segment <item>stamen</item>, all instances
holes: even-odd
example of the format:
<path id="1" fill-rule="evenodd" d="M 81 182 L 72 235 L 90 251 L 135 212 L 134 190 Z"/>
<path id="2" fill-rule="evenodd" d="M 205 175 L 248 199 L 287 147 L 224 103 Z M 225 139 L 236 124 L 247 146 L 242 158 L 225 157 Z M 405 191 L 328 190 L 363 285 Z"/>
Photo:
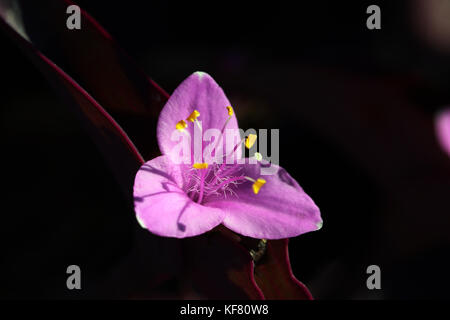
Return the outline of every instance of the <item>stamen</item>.
<path id="1" fill-rule="evenodd" d="M 223 126 L 221 130 L 221 131 L 220 135 L 215 144 L 214 149 L 216 149 L 219 141 L 223 138 L 223 134 L 228 123 L 232 117 L 234 113 L 233 108 L 231 106 L 227 106 L 226 108 L 228 111 L 228 117 Z"/>
<path id="2" fill-rule="evenodd" d="M 227 185 L 236 181 L 243 180 L 244 180 L 247 178 L 243 176 L 236 176 L 238 177 L 233 177 L 221 182 L 218 186 L 213 189 L 213 192 L 215 192 L 219 190 L 223 187 Z"/>
<path id="3" fill-rule="evenodd" d="M 197 200 L 197 203 L 201 203 L 203 199 L 204 191 L 205 187 L 204 183 L 205 175 L 206 170 L 202 170 L 200 173 L 200 192 L 199 196 Z M 205 169 L 206 167 L 207 169 L 208 165 L 207 163 L 200 164 L 203 165 L 207 164 L 206 165 Z"/>
<path id="4" fill-rule="evenodd" d="M 241 141 L 235 145 L 232 151 L 224 157 L 225 159 L 233 155 L 237 150 L 241 144 L 245 141 L 245 146 L 249 149 L 252 147 L 255 142 L 257 138 L 257 135 L 253 134 L 248 134 L 250 135 L 245 138 L 241 139 Z"/>
<path id="5" fill-rule="evenodd" d="M 222 134 L 229 121 L 232 117 L 234 113 L 233 108 L 231 106 L 227 106 L 226 108 L 228 111 L 228 117 L 222 129 Z"/>
<path id="6" fill-rule="evenodd" d="M 256 180 L 253 179 L 249 177 L 245 177 L 247 178 L 247 180 L 254 182 L 252 186 L 254 194 L 258 194 L 260 190 L 262 187 L 266 182 L 264 179 L 260 178 L 259 178 Z"/>
<path id="7" fill-rule="evenodd" d="M 233 177 L 221 182 L 217 187 L 213 190 L 214 192 L 221 189 L 223 187 L 233 182 L 241 180 L 247 180 L 253 182 L 252 186 L 254 194 L 258 194 L 260 190 L 262 187 L 266 182 L 264 179 L 260 178 L 256 180 L 250 177 L 246 176 L 236 176 L 238 177 Z"/>
<path id="8" fill-rule="evenodd" d="M 246 138 L 245 143 L 246 148 L 249 149 L 253 146 L 257 139 L 257 135 L 253 134 L 248 134 L 250 135 Z"/>
<path id="9" fill-rule="evenodd" d="M 195 118 L 195 122 L 197 126 L 201 131 L 202 129 L 202 128 L 198 120 L 196 119 Z"/>
<path id="10" fill-rule="evenodd" d="M 211 182 L 213 184 L 218 180 L 222 179 L 222 178 L 227 176 L 229 174 L 234 172 L 232 171 L 236 171 L 237 165 L 238 164 L 231 165 L 229 168 L 225 169 L 226 165 L 224 162 L 218 169 L 217 172 Z"/>
<path id="11" fill-rule="evenodd" d="M 180 131 L 185 131 L 183 130 L 187 127 L 187 123 L 183 120 L 179 120 L 181 121 L 177 122 L 176 127 L 176 129 Z"/>
<path id="12" fill-rule="evenodd" d="M 193 168 L 198 169 L 207 169 L 208 167 L 208 163 L 194 163 L 192 166 Z"/>
<path id="13" fill-rule="evenodd" d="M 189 115 L 189 117 L 185 120 L 189 121 L 194 122 L 200 115 L 199 111 L 195 110 Z"/>
<path id="14" fill-rule="evenodd" d="M 231 195 L 235 193 L 232 187 L 237 185 L 246 181 L 246 180 L 252 182 L 252 189 L 254 194 L 258 194 L 262 186 L 266 184 L 265 180 L 261 178 L 255 179 L 236 172 L 240 168 L 237 164 L 227 167 L 224 171 L 221 165 L 217 164 L 212 164 L 212 168 L 209 163 L 194 163 L 190 172 L 194 173 L 186 176 L 189 182 L 187 184 L 185 189 L 189 197 L 194 201 L 198 203 L 203 203 L 204 199 L 213 195 L 218 195 L 222 192 L 225 197 L 228 193 Z"/>
<path id="15" fill-rule="evenodd" d="M 234 109 L 230 106 L 225 107 L 227 108 L 229 117 L 232 117 L 234 113 L 233 110 Z"/>
<path id="16" fill-rule="evenodd" d="M 202 129 L 199 122 L 197 118 L 200 116 L 200 112 L 196 110 L 194 110 L 189 116 L 186 120 L 188 121 L 195 122 L 199 129 L 202 130 Z"/>

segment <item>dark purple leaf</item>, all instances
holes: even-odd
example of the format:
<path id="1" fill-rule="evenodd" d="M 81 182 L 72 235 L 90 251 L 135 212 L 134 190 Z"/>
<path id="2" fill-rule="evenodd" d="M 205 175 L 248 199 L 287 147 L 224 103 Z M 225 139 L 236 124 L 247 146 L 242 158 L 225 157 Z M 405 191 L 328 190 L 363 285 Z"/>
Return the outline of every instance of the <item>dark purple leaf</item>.
<path id="1" fill-rule="evenodd" d="M 73 110 L 80 118 L 88 131 L 107 160 L 126 193 L 130 193 L 129 191 L 133 183 L 135 173 L 144 161 L 139 152 L 123 130 L 105 110 L 99 105 L 97 101 L 82 88 L 68 75 L 50 60 L 23 38 L 21 37 L 2 20 L 0 20 L 0 25 L 16 42 L 27 54 L 41 71 L 58 91 L 66 98 Z"/>
<path id="2" fill-rule="evenodd" d="M 15 42 L 33 62 L 62 96 L 71 108 L 75 112 L 102 153 L 126 195 L 131 203 L 132 189 L 135 174 L 144 161 L 142 156 L 124 131 L 104 108 L 99 104 L 97 100 L 82 88 L 79 84 L 52 61 L 38 50 L 25 38 L 21 36 L 2 19 L 0 19 L 0 26 Z M 135 288 L 141 295 L 148 292 L 139 289 L 139 285 L 151 288 L 171 276 L 179 266 L 176 262 L 178 253 L 178 243 L 172 239 L 158 238 L 151 235 L 146 232 L 135 232 L 137 245 L 126 259 L 121 262 L 107 278 L 103 280 L 104 284 L 97 289 L 100 294 L 104 294 L 109 285 L 113 284 L 115 289 L 123 291 L 119 297 L 129 296 L 136 293 Z M 123 278 L 123 274 L 128 274 L 126 283 Z M 156 142 L 147 144 L 156 147 Z M 3 16 L 6 11 L 1 11 Z M 136 228 L 140 227 L 136 223 Z M 106 293 L 112 294 L 112 291 Z"/>
<path id="3" fill-rule="evenodd" d="M 98 102 L 113 118 L 117 120 L 146 159 L 157 152 L 157 147 L 155 142 L 156 120 L 160 110 L 169 96 L 139 69 L 117 44 L 115 40 L 90 16 L 82 10 L 81 29 L 77 30 L 69 30 L 66 26 L 66 20 L 68 16 L 65 9 L 74 2 L 66 0 L 16 1 L 0 0 L 0 16 L 8 17 L 7 21 L 15 21 L 10 25 L 17 32 L 15 36 L 25 35 L 35 48 L 68 74 Z"/>
<path id="4" fill-rule="evenodd" d="M 255 268 L 255 276 L 256 282 L 261 290 L 262 290 L 266 299 L 285 299 L 308 300 L 312 300 L 312 295 L 303 283 L 302 283 L 296 279 L 292 272 L 289 259 L 288 246 L 288 239 L 283 239 L 279 240 L 268 240 L 265 254 L 257 264 Z"/>
<path id="5" fill-rule="evenodd" d="M 82 30 L 68 30 L 65 26 L 67 15 L 65 10 L 72 2 L 63 0 L 27 1 L 18 1 L 19 7 L 12 6 L 10 1 L 2 0 L 0 8 L 0 25 L 22 49 L 66 100 L 81 120 L 110 165 L 126 194 L 130 197 L 135 173 L 144 160 L 133 142 L 148 156 L 156 152 L 155 130 L 156 118 L 168 95 L 136 68 L 107 32 L 86 13 L 82 11 Z M 253 261 L 248 251 L 239 242 L 241 238 L 222 228 L 200 237 L 181 240 L 159 238 L 138 232 L 140 246 L 131 253 L 129 257 L 110 274 L 100 291 L 113 285 L 117 289 L 127 289 L 116 296 L 126 295 L 141 298 L 155 297 L 146 289 L 171 277 L 176 270 L 180 271 L 179 244 L 183 246 L 184 259 L 186 268 L 182 274 L 192 281 L 193 292 L 202 297 L 221 299 L 225 298 L 260 299 L 264 298 L 254 279 Z M 269 298 L 310 298 L 309 292 L 293 277 L 287 255 L 287 242 L 269 242 L 265 260 L 257 266 L 256 275 L 258 283 Z M 132 139 L 131 139 L 113 118 L 118 119 Z M 121 276 L 126 273 L 128 283 L 124 283 Z"/>
<path id="6" fill-rule="evenodd" d="M 264 299 L 263 294 L 256 284 L 254 278 L 253 262 L 249 253 L 244 247 L 239 244 L 240 237 L 232 232 L 223 227 L 219 227 L 204 235 L 183 240 L 183 252 L 186 263 L 186 272 L 188 276 L 192 281 L 193 292 L 200 298 L 219 299 Z"/>

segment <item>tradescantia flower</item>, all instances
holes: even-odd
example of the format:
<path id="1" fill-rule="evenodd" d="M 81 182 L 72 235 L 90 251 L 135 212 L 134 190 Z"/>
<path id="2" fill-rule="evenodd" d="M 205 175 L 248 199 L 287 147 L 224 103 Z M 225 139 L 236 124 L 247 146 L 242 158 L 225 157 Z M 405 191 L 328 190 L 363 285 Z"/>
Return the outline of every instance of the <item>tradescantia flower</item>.
<path id="1" fill-rule="evenodd" d="M 71 1 L 65 0 L 20 1 L 20 6 L 0 0 L 0 31 L 5 31 L 40 70 L 75 112 L 102 153 L 128 199 L 137 171 L 145 162 L 141 154 L 148 155 L 154 152 L 152 127 L 155 112 L 163 107 L 170 97 L 132 63 L 109 34 L 90 16 L 82 10 L 83 28 L 74 33 L 67 28 L 57 28 Z M 192 289 L 195 295 L 212 299 L 312 299 L 311 294 L 293 275 L 288 256 L 288 239 L 267 241 L 263 259 L 254 265 L 251 255 L 254 242 L 232 235 L 223 228 L 217 228 L 215 232 L 186 241 L 173 241 L 167 238 L 148 237 L 138 231 L 130 246 L 133 250 L 121 259 L 119 265 L 103 283 L 98 292 L 103 297 L 111 297 L 111 283 L 115 289 L 112 298 L 158 297 L 160 283 L 169 279 L 188 278 L 183 282 L 195 284 Z M 174 112 L 177 118 L 186 132 L 197 127 L 196 121 L 209 123 L 209 110 L 223 119 L 223 109 L 211 104 L 211 109 L 192 109 Z M 38 23 L 29 15 L 22 15 L 23 12 L 33 12 L 37 15 L 46 16 L 45 23 Z M 215 193 L 207 189 L 201 202 L 207 207 Z M 190 196 L 194 203 L 199 202 L 197 186 L 191 185 Z M 195 221 L 189 225 L 181 216 L 180 220 L 188 231 L 196 226 Z M 270 181 L 265 175 L 266 185 L 257 186 L 262 196 Z M 184 174 L 190 172 L 196 174 L 198 169 L 193 170 L 192 166 L 185 166 Z M 252 187 L 253 182 L 247 180 L 234 182 Z M 226 127 L 238 127 L 233 116 Z M 159 227 L 167 225 L 176 223 L 167 219 Z M 152 230 L 156 230 L 158 225 L 147 222 Z M 207 162 L 209 170 L 214 167 L 214 162 Z M 237 186 L 231 184 L 227 191 L 235 190 Z M 167 214 L 164 208 L 156 213 L 162 215 Z M 59 39 L 48 46 L 48 39 Z M 226 109 L 228 120 L 233 109 Z M 59 67 L 60 63 L 67 67 L 66 72 Z M 211 98 L 212 90 L 205 95 Z M 282 172 L 281 177 L 289 182 Z M 84 83 L 82 87 L 75 80 Z M 248 144 L 253 143 L 250 136 Z M 31 34 L 25 30 L 34 30 Z M 191 174 L 192 182 L 196 178 Z M 154 200 L 160 200 L 155 194 Z M 94 44 L 88 47 L 85 43 Z M 180 237 L 188 236 L 180 233 Z"/>
<path id="2" fill-rule="evenodd" d="M 210 75 L 200 72 L 196 72 L 186 79 L 172 94 L 160 114 L 157 127 L 157 138 L 162 155 L 147 162 L 137 172 L 134 185 L 134 198 L 135 210 L 139 224 L 153 233 L 161 236 L 181 238 L 195 236 L 206 232 L 221 224 L 239 234 L 255 238 L 275 239 L 288 238 L 319 229 L 322 224 L 319 210 L 313 201 L 284 169 L 271 164 L 276 170 L 274 174 L 261 176 L 261 170 L 266 164 L 258 159 L 241 159 L 241 146 L 242 142 L 249 148 L 255 141 L 256 135 L 251 135 L 233 147 L 231 153 L 236 157 L 232 164 L 220 157 L 216 157 L 204 162 L 195 155 L 194 138 L 190 139 L 187 161 L 181 162 L 177 143 L 173 138 L 174 130 L 183 133 L 189 138 L 194 136 L 196 131 L 202 134 L 209 129 L 220 130 L 220 139 L 224 136 L 224 130 L 239 130 L 234 111 L 223 91 Z M 219 144 L 218 149 L 227 149 L 224 138 L 210 143 Z M 204 153 L 206 146 L 200 141 L 200 155 Z"/>
<path id="3" fill-rule="evenodd" d="M 442 149 L 450 156 L 450 108 L 446 108 L 437 114 L 435 118 L 435 128 L 438 141 Z"/>

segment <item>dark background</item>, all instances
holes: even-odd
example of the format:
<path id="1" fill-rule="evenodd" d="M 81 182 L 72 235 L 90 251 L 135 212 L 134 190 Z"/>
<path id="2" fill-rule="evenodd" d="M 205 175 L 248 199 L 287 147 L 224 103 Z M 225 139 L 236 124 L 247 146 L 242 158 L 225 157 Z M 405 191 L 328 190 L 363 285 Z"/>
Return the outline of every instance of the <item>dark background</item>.
<path id="1" fill-rule="evenodd" d="M 450 160 L 440 149 L 434 138 L 433 114 L 450 102 L 450 27 L 434 16 L 449 14 L 427 8 L 433 1 L 304 1 L 295 5 L 290 2 L 186 2 L 182 4 L 169 1 L 85 1 L 76 2 L 103 25 L 146 73 L 170 94 L 191 72 L 199 70 L 209 73 L 225 90 L 237 113 L 241 128 L 280 128 L 280 162 L 321 208 L 324 229 L 290 240 L 290 256 L 295 275 L 308 286 L 317 299 L 337 299 L 448 298 L 450 264 L 448 260 L 450 217 Z M 4 33 L 0 35 L 2 207 L 0 228 L 0 298 L 21 298 L 98 297 L 94 284 L 130 250 L 136 222 L 134 216 L 100 154 L 77 120 L 34 66 Z M 66 267 L 71 264 L 81 265 L 85 290 L 79 293 L 66 290 Z M 382 274 L 382 290 L 369 291 L 366 287 L 366 267 L 372 264 L 380 265 Z M 381 6 L 382 30 L 368 30 L 366 9 L 371 3 Z"/>

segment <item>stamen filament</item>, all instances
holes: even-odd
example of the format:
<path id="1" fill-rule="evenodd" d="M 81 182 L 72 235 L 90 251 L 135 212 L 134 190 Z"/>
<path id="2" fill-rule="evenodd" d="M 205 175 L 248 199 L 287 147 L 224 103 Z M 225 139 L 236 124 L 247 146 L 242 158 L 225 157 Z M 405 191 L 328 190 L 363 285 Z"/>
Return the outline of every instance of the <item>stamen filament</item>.
<path id="1" fill-rule="evenodd" d="M 226 180 L 219 184 L 216 188 L 211 191 L 214 192 L 215 192 L 219 190 L 224 186 L 235 181 L 244 180 L 246 180 L 247 177 L 243 176 L 236 176 L 238 177 L 233 177 Z"/>
<path id="2" fill-rule="evenodd" d="M 256 180 L 250 177 L 245 176 L 246 180 L 253 182 L 256 182 Z"/>
<path id="3" fill-rule="evenodd" d="M 214 149 L 216 149 L 219 142 L 220 141 L 222 140 L 224 131 L 228 123 L 234 114 L 233 109 L 231 106 L 227 106 L 226 108 L 228 111 L 228 117 L 225 122 L 221 130 L 221 131 L 220 135 L 215 144 Z"/>
<path id="4" fill-rule="evenodd" d="M 209 163 L 200 162 L 192 164 L 192 168 L 196 169 L 201 171 L 190 176 L 186 192 L 190 198 L 198 203 L 202 203 L 203 199 L 213 193 L 217 193 L 217 191 L 223 190 L 224 196 L 228 190 L 232 194 L 233 189 L 229 188 L 227 185 L 246 180 L 252 182 L 252 189 L 254 194 L 258 194 L 260 190 L 266 181 L 260 178 L 256 179 L 246 176 L 240 175 L 240 170 L 236 170 L 237 163 L 229 165 L 224 162 L 220 164 L 213 163 L 213 169 L 208 171 Z M 202 132 L 202 127 L 198 119 L 201 113 L 195 110 L 184 120 L 179 121 L 175 128 L 186 133 L 185 129 L 187 125 L 186 121 L 194 122 Z M 242 138 L 240 142 L 235 145 L 232 151 L 224 157 L 225 159 L 233 155 L 243 143 L 247 149 L 251 149 L 257 139 L 256 134 L 250 134 L 246 137 Z M 227 106 L 228 116 L 224 124 L 219 138 L 216 143 L 215 149 L 219 141 L 221 141 L 226 127 L 234 114 L 232 106 Z M 263 157 L 258 153 L 255 153 L 254 157 L 259 160 Z"/>
<path id="5" fill-rule="evenodd" d="M 249 136 L 242 138 L 240 142 L 236 144 L 232 151 L 224 157 L 225 159 L 233 155 L 241 144 L 244 142 L 245 142 L 245 146 L 249 149 L 252 147 L 255 142 L 257 138 L 257 135 L 253 134 L 249 134 Z"/>
<path id="6" fill-rule="evenodd" d="M 197 203 L 201 203 L 202 199 L 203 201 L 204 189 L 204 180 L 206 172 L 206 170 L 201 170 L 200 175 L 200 192 L 199 197 L 197 201 Z"/>
<path id="7" fill-rule="evenodd" d="M 194 110 L 188 117 L 186 120 L 194 123 L 195 122 L 199 129 L 202 130 L 202 128 L 198 120 L 196 119 L 200 116 L 200 112 L 198 110 Z"/>
<path id="8" fill-rule="evenodd" d="M 202 128 L 198 120 L 196 119 L 195 118 L 195 123 L 200 130 L 202 130 Z"/>
<path id="9" fill-rule="evenodd" d="M 222 172 L 219 171 L 222 171 L 226 164 L 224 162 L 218 170 L 220 173 L 216 175 L 215 176 L 211 183 L 213 184 L 219 179 L 222 177 L 226 176 L 227 174 L 231 172 L 236 168 L 237 164 L 232 165 L 231 167 L 227 169 Z"/>

